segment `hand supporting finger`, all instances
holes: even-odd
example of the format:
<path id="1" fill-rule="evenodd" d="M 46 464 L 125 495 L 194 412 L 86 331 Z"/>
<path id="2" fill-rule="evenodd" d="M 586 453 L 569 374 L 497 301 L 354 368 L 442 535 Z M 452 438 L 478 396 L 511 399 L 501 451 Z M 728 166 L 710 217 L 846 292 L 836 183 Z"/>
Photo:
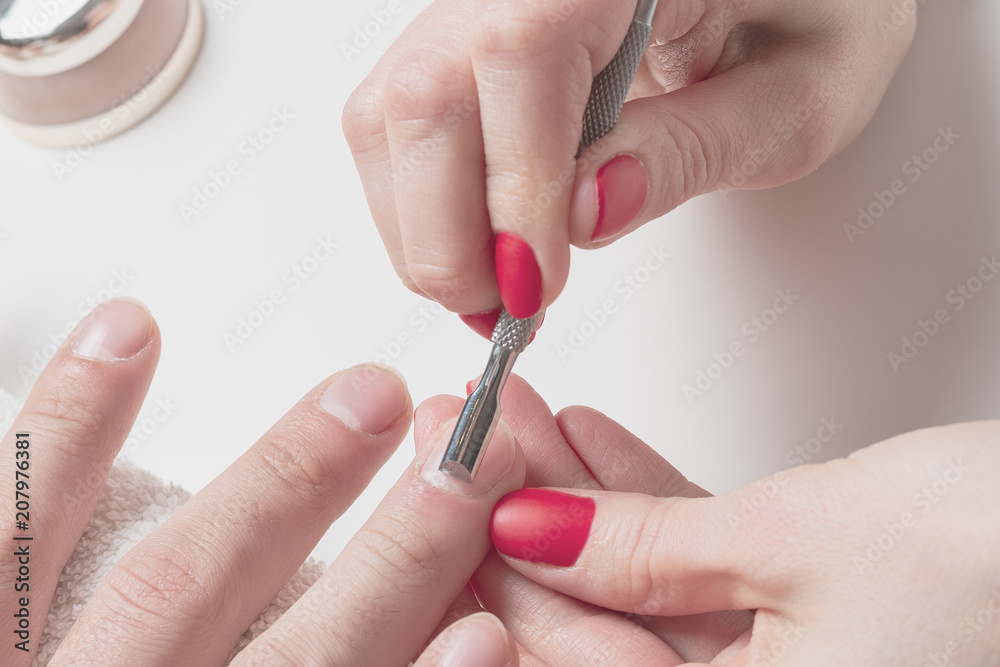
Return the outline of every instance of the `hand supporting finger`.
<path id="1" fill-rule="evenodd" d="M 726 516 L 738 516 L 740 509 L 732 497 L 691 499 L 683 498 L 661 499 L 639 494 L 575 490 L 527 489 L 506 496 L 496 507 L 491 525 L 493 542 L 512 567 L 533 580 L 584 601 L 625 612 L 667 616 L 766 607 L 775 601 L 753 577 L 763 555 L 752 548 L 752 537 L 745 532 L 735 532 L 727 525 Z"/>

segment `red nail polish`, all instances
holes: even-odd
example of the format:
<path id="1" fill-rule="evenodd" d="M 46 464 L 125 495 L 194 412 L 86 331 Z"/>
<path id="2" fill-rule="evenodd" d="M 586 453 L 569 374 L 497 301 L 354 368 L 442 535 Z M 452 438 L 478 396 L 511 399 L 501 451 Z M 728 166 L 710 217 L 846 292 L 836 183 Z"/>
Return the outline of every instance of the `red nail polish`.
<path id="1" fill-rule="evenodd" d="M 593 499 L 540 489 L 524 489 L 510 493 L 495 506 L 491 522 L 491 535 L 494 546 L 499 552 L 518 559 L 560 566 L 571 566 L 576 563 L 587 540 L 595 514 L 596 505 Z"/>
<path id="2" fill-rule="evenodd" d="M 487 339 L 491 339 L 492 335 L 501 312 L 501 307 L 494 310 L 478 314 L 460 315 L 460 319 L 475 332 Z"/>
<path id="3" fill-rule="evenodd" d="M 472 395 L 470 394 L 474 391 L 475 387 L 474 381 L 469 381 L 466 385 L 466 392 L 467 396 Z"/>
<path id="4" fill-rule="evenodd" d="M 542 293 L 541 273 L 533 250 L 524 240 L 514 234 L 502 233 L 496 236 L 495 261 L 497 282 L 503 303 L 509 313 L 517 318 L 527 318 L 536 314 L 541 307 Z"/>
<path id="5" fill-rule="evenodd" d="M 647 179 L 643 168 L 638 159 L 630 155 L 620 155 L 608 162 L 597 172 L 596 183 L 598 202 L 598 220 L 592 236 L 592 241 L 601 241 L 615 236 L 631 223 L 641 211 L 647 196 Z"/>

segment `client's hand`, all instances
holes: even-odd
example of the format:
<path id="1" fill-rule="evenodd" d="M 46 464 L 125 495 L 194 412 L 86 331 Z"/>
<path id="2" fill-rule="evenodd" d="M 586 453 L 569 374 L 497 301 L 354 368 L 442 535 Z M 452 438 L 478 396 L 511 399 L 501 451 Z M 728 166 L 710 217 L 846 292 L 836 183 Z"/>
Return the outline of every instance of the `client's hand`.
<path id="1" fill-rule="evenodd" d="M 748 611 L 727 611 L 659 618 L 652 609 L 638 604 L 621 613 L 599 602 L 592 604 L 539 585 L 515 571 L 493 551 L 473 577 L 474 591 L 485 608 L 500 618 L 517 641 L 522 666 L 550 665 L 614 667 L 660 665 L 670 667 L 701 656 L 726 655 L 725 649 L 753 625 L 753 614 Z M 504 417 L 524 451 L 527 464 L 526 485 L 570 487 L 587 494 L 603 490 L 646 494 L 650 497 L 700 497 L 710 495 L 684 478 L 657 453 L 611 419 L 589 408 L 571 407 L 554 416 L 540 397 L 519 377 L 511 375 L 504 392 Z M 519 516 L 527 530 L 519 534 L 526 549 L 556 559 L 573 556 L 564 546 L 586 538 L 587 501 L 570 501 L 539 521 L 523 512 Z M 416 431 L 418 443 L 429 435 L 421 430 L 454 413 L 462 401 L 454 397 L 435 397 L 419 407 Z M 482 610 L 475 598 L 459 598 L 448 616 L 460 616 Z M 501 531 L 497 546 L 511 547 L 510 539 Z M 582 581 L 589 573 L 573 568 Z M 603 573 L 601 566 L 590 564 L 591 571 Z M 534 488 L 513 495 L 539 493 Z"/>
<path id="2" fill-rule="evenodd" d="M 329 526 L 354 500 L 407 433 L 412 405 L 402 379 L 386 369 L 368 365 L 345 370 L 312 390 L 234 464 L 120 560 L 101 585 L 61 645 L 51 665 L 219 665 L 225 662 L 240 636 L 290 578 Z M 463 484 L 424 465 L 439 459 L 455 410 L 430 424 L 425 419 L 417 439 L 422 452 L 329 570 L 280 620 L 237 656 L 233 665 L 406 665 L 437 632 L 448 605 L 470 596 L 466 583 L 489 549 L 488 518 L 496 499 L 522 485 L 524 461 L 507 426 L 499 426 L 474 484 Z M 61 572 L 86 526 L 103 484 L 89 484 L 84 498 L 78 491 L 80 479 L 102 480 L 131 427 L 153 375 L 160 348 L 159 332 L 149 313 L 136 302 L 117 300 L 102 305 L 79 326 L 45 369 L 0 448 L 0 467 L 7 477 L 0 493 L 0 637 L 0 664 L 29 666 Z M 482 614 L 464 619 L 438 636 L 417 661 L 417 665 L 516 666 L 516 649 L 497 619 Z M 22 621 L 14 613 L 23 605 L 30 609 L 28 652 L 15 647 Z"/>

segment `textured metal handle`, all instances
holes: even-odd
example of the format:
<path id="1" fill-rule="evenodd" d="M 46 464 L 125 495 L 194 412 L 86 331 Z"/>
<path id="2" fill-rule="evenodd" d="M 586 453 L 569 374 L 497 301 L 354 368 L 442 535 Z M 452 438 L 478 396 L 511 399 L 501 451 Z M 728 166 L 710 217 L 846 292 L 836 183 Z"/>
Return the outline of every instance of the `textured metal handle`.
<path id="1" fill-rule="evenodd" d="M 649 5 L 655 7 L 655 3 L 640 2 L 639 8 L 622 45 L 608 66 L 595 77 L 583 120 L 583 130 L 577 157 L 611 130 L 617 122 L 652 31 L 648 18 L 653 13 Z"/>
<path id="2" fill-rule="evenodd" d="M 492 434 L 501 413 L 500 396 L 517 356 L 527 347 L 542 318 L 542 312 L 525 319 L 516 319 L 503 310 L 495 328 L 492 340 L 494 345 L 490 360 L 478 386 L 467 399 L 438 470 L 471 484 L 481 462 L 484 449 Z M 635 16 L 622 45 L 610 63 L 594 80 L 583 120 L 583 131 L 577 157 L 612 129 L 616 124 L 650 36 L 652 15 L 658 0 L 638 0 Z"/>

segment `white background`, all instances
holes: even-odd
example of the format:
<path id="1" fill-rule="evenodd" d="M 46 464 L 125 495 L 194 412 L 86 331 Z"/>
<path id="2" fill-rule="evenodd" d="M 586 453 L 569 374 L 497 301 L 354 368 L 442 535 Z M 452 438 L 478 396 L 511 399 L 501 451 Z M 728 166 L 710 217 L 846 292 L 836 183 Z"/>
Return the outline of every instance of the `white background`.
<path id="1" fill-rule="evenodd" d="M 977 273 L 982 257 L 999 253 L 1000 113 L 1000 4 L 993 0 L 928 0 L 922 7 L 917 40 L 872 124 L 854 145 L 799 183 L 770 191 L 701 197 L 607 250 L 575 254 L 569 284 L 517 368 L 556 409 L 577 403 L 600 408 L 652 444 L 690 477 L 715 492 L 729 491 L 788 465 L 790 453 L 815 435 L 825 417 L 844 427 L 812 460 L 835 458 L 894 434 L 928 425 L 998 416 L 1000 404 L 1000 280 L 992 281 L 958 312 L 947 300 L 948 292 Z M 75 323 L 120 271 L 131 276 L 123 293 L 146 301 L 159 321 L 164 341 L 161 365 L 140 420 L 149 417 L 157 398 L 180 406 L 153 432 L 131 441 L 124 455 L 195 492 L 227 466 L 308 389 L 338 369 L 376 357 L 403 332 L 413 341 L 391 360 L 406 376 L 416 403 L 437 393 L 459 394 L 484 365 L 490 347 L 447 313 L 422 328 L 424 302 L 398 284 L 377 236 L 339 124 L 344 101 L 384 50 L 426 2 L 414 0 L 349 63 L 339 48 L 386 3 L 261 2 L 246 0 L 222 16 L 207 2 L 208 26 L 204 51 L 190 79 L 161 111 L 126 135 L 97 147 L 61 179 L 53 165 L 73 159 L 65 150 L 35 149 L 0 131 L 0 385 L 23 399 L 31 386 L 21 376 L 56 333 Z M 407 442 L 360 501 L 330 532 L 315 553 L 332 558 L 410 461 L 413 442 Z M 177 209 L 231 159 L 241 160 L 242 171 L 203 213 L 185 224 Z M 941 307 L 952 317 L 910 362 L 894 371 L 886 357 Z M 223 339 L 274 288 L 289 298 L 245 343 L 230 351 Z M 748 344 L 746 353 L 692 403 L 681 390 L 736 339 Z M 292 291 L 281 276 L 327 236 L 341 247 L 300 289 Z M 897 178 L 907 190 L 853 245 L 843 230 Z M 788 287 L 800 300 L 752 345 L 740 329 Z M 630 300 L 615 292 L 615 284 L 643 264 L 653 246 L 673 255 Z M 247 163 L 238 146 L 267 125 L 277 108 L 296 117 L 254 161 Z M 617 301 L 619 310 L 571 356 L 557 350 L 608 297 Z M 949 128 L 961 138 L 913 183 L 903 166 Z"/>

